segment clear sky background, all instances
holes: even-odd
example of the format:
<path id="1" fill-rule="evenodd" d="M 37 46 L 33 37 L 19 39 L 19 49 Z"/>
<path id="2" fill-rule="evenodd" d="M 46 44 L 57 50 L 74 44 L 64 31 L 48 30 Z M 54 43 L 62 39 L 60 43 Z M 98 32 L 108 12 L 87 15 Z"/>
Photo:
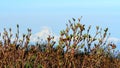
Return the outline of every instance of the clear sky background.
<path id="1" fill-rule="evenodd" d="M 94 29 L 96 25 L 98 25 L 103 28 L 108 27 L 111 34 L 111 38 L 117 41 L 119 41 L 120 35 L 120 30 L 119 32 L 120 26 L 120 0 L 83 0 L 46 0 L 0 0 L 0 31 L 1 33 L 4 27 L 7 28 L 12 27 L 12 28 L 15 32 L 16 28 L 16 24 L 18 24 L 20 25 L 20 29 L 21 33 L 25 33 L 27 28 L 31 28 L 32 30 L 33 35 L 35 34 L 39 36 L 40 35 L 44 35 L 44 33 L 51 32 L 52 32 L 53 35 L 59 35 L 59 31 L 65 28 L 65 24 L 69 22 L 67 21 L 73 17 L 77 19 L 78 18 L 82 16 L 83 16 L 81 23 L 88 25 L 92 25 Z"/>

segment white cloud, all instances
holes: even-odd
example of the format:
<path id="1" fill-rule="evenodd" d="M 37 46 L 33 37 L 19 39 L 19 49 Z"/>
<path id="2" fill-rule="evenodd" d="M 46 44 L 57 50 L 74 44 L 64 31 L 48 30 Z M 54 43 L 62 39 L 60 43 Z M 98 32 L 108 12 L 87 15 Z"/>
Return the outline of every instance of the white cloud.
<path id="1" fill-rule="evenodd" d="M 120 42 L 120 39 L 119 38 L 111 37 L 107 40 L 110 42 L 112 42 L 116 43 Z"/>
<path id="2" fill-rule="evenodd" d="M 54 33 L 53 32 L 51 28 L 46 27 L 42 27 L 41 31 L 37 33 L 32 35 L 31 37 L 31 41 L 34 42 L 35 42 L 39 39 L 37 39 L 39 36 L 40 39 L 47 40 L 47 38 L 50 34 L 50 36 L 54 36 L 54 41 L 58 41 L 59 37 L 59 36 Z"/>

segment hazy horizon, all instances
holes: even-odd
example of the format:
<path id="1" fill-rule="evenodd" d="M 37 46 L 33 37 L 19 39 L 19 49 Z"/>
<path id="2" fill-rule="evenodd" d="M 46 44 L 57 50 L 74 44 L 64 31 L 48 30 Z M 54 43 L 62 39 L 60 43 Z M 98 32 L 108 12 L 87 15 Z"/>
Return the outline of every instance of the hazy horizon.
<path id="1" fill-rule="evenodd" d="M 55 35 L 57 38 L 59 35 L 59 31 L 66 28 L 65 27 L 66 23 L 68 23 L 68 20 L 74 18 L 76 19 L 82 16 L 83 16 L 81 23 L 86 25 L 87 26 L 92 25 L 92 28 L 95 29 L 95 26 L 101 26 L 99 27 L 104 28 L 108 27 L 111 34 L 110 38 L 119 44 L 120 42 L 120 32 L 118 31 L 120 27 L 119 28 L 120 22 L 119 23 L 120 13 L 120 1 L 118 0 L 102 0 L 98 1 L 94 0 L 76 0 L 72 1 L 68 0 L 62 0 L 58 1 L 54 0 L 49 1 L 47 0 L 42 1 L 40 0 L 22 0 L 18 1 L 14 0 L 2 0 L 4 1 L 0 1 L 0 32 L 4 31 L 3 30 L 3 28 L 10 28 L 10 27 L 14 30 L 12 31 L 16 31 L 16 24 L 19 24 L 20 26 L 20 31 L 21 33 L 25 33 L 27 32 L 27 28 L 31 28 L 32 30 L 33 37 L 39 36 L 44 38 L 45 34 L 47 35 L 48 34 Z"/>

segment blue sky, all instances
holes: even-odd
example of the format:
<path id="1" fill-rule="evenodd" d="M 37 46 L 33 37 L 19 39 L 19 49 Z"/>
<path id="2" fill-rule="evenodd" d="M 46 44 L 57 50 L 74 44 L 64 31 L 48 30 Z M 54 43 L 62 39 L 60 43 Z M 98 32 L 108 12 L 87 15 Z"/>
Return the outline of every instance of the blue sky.
<path id="1" fill-rule="evenodd" d="M 82 16 L 83 16 L 81 23 L 88 25 L 92 25 L 94 29 L 96 25 L 98 25 L 103 28 L 108 27 L 109 29 L 110 34 L 111 32 L 111 37 L 118 39 L 120 38 L 120 31 L 119 33 L 120 25 L 120 5 L 120 1 L 118 0 L 81 0 L 58 0 L 60 1 L 54 0 L 17 0 L 1 0 L 0 3 L 0 31 L 1 33 L 4 27 L 8 28 L 11 27 L 15 32 L 16 24 L 18 24 L 20 25 L 20 29 L 22 33 L 26 32 L 26 28 L 31 28 L 34 35 L 35 34 L 38 32 L 42 31 L 43 27 L 47 27 L 51 29 L 51 31 L 55 33 L 57 36 L 59 33 L 59 31 L 65 28 L 65 24 L 69 22 L 67 21 L 73 17 L 77 19 L 78 18 Z"/>

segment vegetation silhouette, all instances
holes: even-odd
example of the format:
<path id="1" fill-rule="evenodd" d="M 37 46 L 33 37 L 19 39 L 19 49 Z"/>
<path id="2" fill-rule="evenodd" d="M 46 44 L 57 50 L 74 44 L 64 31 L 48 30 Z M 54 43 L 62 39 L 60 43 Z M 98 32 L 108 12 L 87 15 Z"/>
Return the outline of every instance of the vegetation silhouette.
<path id="1" fill-rule="evenodd" d="M 88 68 L 120 68 L 120 56 L 118 53 L 116 56 L 115 51 L 116 45 L 113 43 L 111 43 L 107 42 L 108 39 L 110 35 L 108 32 L 108 28 L 107 28 L 103 30 L 98 26 L 96 26 L 96 31 L 94 36 L 90 35 L 91 25 L 87 28 L 86 29 L 85 25 L 80 23 L 80 19 L 79 17 L 77 21 L 73 17 L 71 22 L 71 20 L 69 20 L 69 24 L 66 24 L 66 29 L 60 31 L 60 36 L 57 47 L 55 45 L 56 41 L 54 41 L 54 37 L 50 36 L 47 38 L 47 42 L 46 43 L 42 43 L 38 41 L 35 45 L 30 45 L 29 42 L 30 44 L 31 31 L 33 30 L 29 29 L 27 30 L 28 32 L 27 34 L 23 34 L 22 40 L 21 38 L 20 40 L 19 33 L 19 26 L 17 23 L 17 31 L 15 35 L 15 38 L 12 42 L 13 33 L 12 35 L 12 30 L 11 28 L 7 31 L 5 27 L 4 30 L 3 34 L 0 33 L 0 35 L 2 38 L 0 42 L 0 68 Z"/>

